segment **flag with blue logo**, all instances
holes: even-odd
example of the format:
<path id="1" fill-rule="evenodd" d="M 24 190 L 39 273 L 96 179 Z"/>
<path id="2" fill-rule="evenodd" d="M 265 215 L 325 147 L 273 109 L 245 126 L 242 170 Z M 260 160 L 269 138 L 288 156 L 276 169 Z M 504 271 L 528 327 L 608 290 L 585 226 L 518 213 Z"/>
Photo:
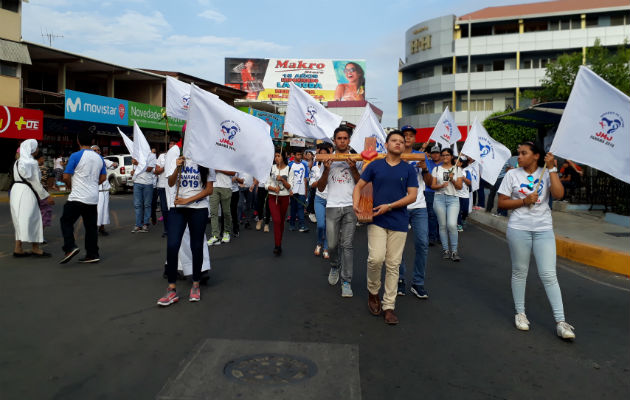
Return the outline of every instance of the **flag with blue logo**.
<path id="1" fill-rule="evenodd" d="M 494 185 L 504 165 L 511 156 L 510 150 L 505 146 L 492 138 L 481 124 L 475 120 L 468 135 L 467 140 L 461 152 L 478 161 L 480 166 L 480 174 L 481 178 L 490 184 Z M 473 148 L 476 144 L 477 149 Z"/>
<path id="2" fill-rule="evenodd" d="M 461 139 L 461 134 L 455 122 L 454 116 L 449 110 L 448 106 L 447 106 L 437 123 L 428 140 L 433 140 L 441 145 L 442 148 L 451 146 Z"/>
<path id="3" fill-rule="evenodd" d="M 191 86 L 190 84 L 179 80 L 169 76 L 166 76 L 166 116 L 180 119 L 186 121 L 188 118 L 188 114 L 190 107 L 190 96 Z M 210 95 L 219 98 L 214 93 L 206 92 Z"/>
<path id="4" fill-rule="evenodd" d="M 214 169 L 233 171 L 250 174 L 261 182 L 266 182 L 269 178 L 274 156 L 274 148 L 270 133 L 270 126 L 261 119 L 232 107 L 214 95 L 191 83 L 191 105 L 188 115 L 187 127 L 184 139 L 183 152 L 185 157 L 202 166 Z"/>
<path id="5" fill-rule="evenodd" d="M 342 117 L 329 111 L 321 104 L 305 91 L 291 82 L 290 85 L 289 97 L 286 111 L 284 131 L 293 135 L 302 137 L 322 140 L 330 142 L 335 130 L 341 123 Z"/>
<path id="6" fill-rule="evenodd" d="M 386 137 L 387 136 L 376 116 L 368 103 L 365 108 L 364 112 L 355 129 L 350 141 L 350 145 L 357 153 L 361 153 L 364 149 L 365 139 L 371 137 L 376 137 L 376 151 L 379 153 L 385 153 L 387 152 L 385 147 Z"/>
<path id="7" fill-rule="evenodd" d="M 585 164 L 609 174 L 625 182 L 630 184 L 630 98 L 586 67 L 581 65 L 550 149 L 553 154 L 580 163 Z"/>

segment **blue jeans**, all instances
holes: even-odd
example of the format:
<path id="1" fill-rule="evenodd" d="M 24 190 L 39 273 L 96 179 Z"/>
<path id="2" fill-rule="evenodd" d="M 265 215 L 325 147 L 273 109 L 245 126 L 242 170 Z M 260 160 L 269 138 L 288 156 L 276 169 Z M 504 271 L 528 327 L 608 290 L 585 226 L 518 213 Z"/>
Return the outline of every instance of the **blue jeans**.
<path id="1" fill-rule="evenodd" d="M 326 236 L 326 208 L 327 200 L 315 195 L 314 205 L 314 209 L 317 221 L 317 244 L 322 245 L 324 249 L 328 250 L 328 244 Z"/>
<path id="2" fill-rule="evenodd" d="M 409 209 L 409 219 L 414 235 L 414 245 L 415 249 L 414 268 L 412 285 L 424 286 L 425 278 L 425 274 L 429 244 L 428 229 L 428 214 L 426 208 L 417 208 L 415 209 Z M 403 256 L 399 269 L 399 277 L 405 282 L 406 266 L 405 261 Z"/>
<path id="3" fill-rule="evenodd" d="M 525 313 L 525 295 L 526 283 L 531 254 L 533 250 L 539 274 L 552 309 L 556 322 L 565 321 L 561 291 L 557 280 L 556 269 L 556 253 L 555 236 L 553 230 L 543 231 L 528 231 L 508 228 L 506 234 L 509 246 L 512 264 L 512 274 L 511 281 L 512 291 L 515 307 L 517 313 Z"/>
<path id="4" fill-rule="evenodd" d="M 190 246 L 192 255 L 193 279 L 194 282 L 199 282 L 200 278 L 203 261 L 203 248 L 206 244 L 204 240 L 204 236 L 208 217 L 208 208 L 197 208 L 179 207 L 169 210 L 169 225 L 168 229 L 169 233 L 167 241 L 167 265 L 166 269 L 167 277 L 169 283 L 175 283 L 177 278 L 178 261 L 178 257 L 183 235 L 188 225 L 190 236 Z"/>
<path id="5" fill-rule="evenodd" d="M 142 227 L 142 225 L 149 225 L 151 214 L 151 207 L 153 192 L 153 184 L 142 184 L 134 183 L 133 190 L 133 197 L 135 213 L 135 221 L 136 227 Z"/>
<path id="6" fill-rule="evenodd" d="M 305 228 L 304 209 L 305 199 L 305 195 L 293 194 L 290 201 L 290 227 L 294 228 L 296 224 L 296 217 L 297 215 L 298 228 Z"/>
<path id="7" fill-rule="evenodd" d="M 450 251 L 457 252 L 458 239 L 457 224 L 457 219 L 459 212 L 459 198 L 455 196 L 440 194 L 436 194 L 434 201 L 434 209 L 438 219 L 440 239 L 441 239 L 443 250 L 449 250 L 449 239 L 450 241 Z"/>
<path id="8" fill-rule="evenodd" d="M 425 191 L 424 193 L 427 206 L 428 220 L 428 230 L 429 240 L 432 242 L 436 242 L 439 240 L 438 231 L 438 222 L 437 217 L 434 211 L 434 203 L 435 191 Z"/>
<path id="9" fill-rule="evenodd" d="M 470 199 L 468 198 L 461 198 L 460 196 L 459 200 L 460 206 L 460 210 L 458 216 L 457 224 L 462 226 L 469 214 L 469 203 Z"/>

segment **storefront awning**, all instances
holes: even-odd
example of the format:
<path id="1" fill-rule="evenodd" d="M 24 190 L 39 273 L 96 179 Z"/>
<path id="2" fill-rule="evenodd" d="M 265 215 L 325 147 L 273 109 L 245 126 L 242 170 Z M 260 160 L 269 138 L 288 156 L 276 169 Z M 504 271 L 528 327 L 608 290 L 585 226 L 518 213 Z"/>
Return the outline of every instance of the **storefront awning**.
<path id="1" fill-rule="evenodd" d="M 549 102 L 537 104 L 524 109 L 501 115 L 490 118 L 504 123 L 524 126 L 534 128 L 551 125 L 558 125 L 567 102 L 560 101 L 558 102 Z"/>
<path id="2" fill-rule="evenodd" d="M 23 44 L 7 40 L 0 39 L 0 60 L 4 61 L 30 65 L 32 64 L 29 52 L 27 46 Z"/>

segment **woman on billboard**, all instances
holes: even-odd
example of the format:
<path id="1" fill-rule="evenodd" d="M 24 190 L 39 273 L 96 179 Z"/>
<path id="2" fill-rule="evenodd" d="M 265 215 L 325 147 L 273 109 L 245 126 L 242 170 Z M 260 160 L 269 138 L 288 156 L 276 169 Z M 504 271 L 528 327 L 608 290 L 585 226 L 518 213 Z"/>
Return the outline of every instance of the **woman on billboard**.
<path id="1" fill-rule="evenodd" d="M 365 79 L 364 72 L 361 66 L 353 62 L 348 62 L 345 66 L 344 71 L 343 71 L 348 83 L 339 83 L 335 91 L 335 101 L 365 101 Z"/>

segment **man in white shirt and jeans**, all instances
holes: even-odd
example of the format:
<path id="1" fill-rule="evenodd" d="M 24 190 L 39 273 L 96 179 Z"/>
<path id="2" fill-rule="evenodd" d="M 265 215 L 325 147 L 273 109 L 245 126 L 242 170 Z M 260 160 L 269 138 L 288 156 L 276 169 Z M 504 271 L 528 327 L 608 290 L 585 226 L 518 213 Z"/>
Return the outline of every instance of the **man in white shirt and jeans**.
<path id="1" fill-rule="evenodd" d="M 331 268 L 328 279 L 329 285 L 336 285 L 339 280 L 340 271 L 342 282 L 341 297 L 353 297 L 351 283 L 353 271 L 353 239 L 356 228 L 357 218 L 353 209 L 353 190 L 360 177 L 356 164 L 353 160 L 341 161 L 334 161 L 329 160 L 324 162 L 324 169 L 317 185 L 319 191 L 329 190 L 326 207 L 326 232 L 331 259 Z M 345 126 L 341 126 L 334 130 L 333 138 L 337 154 L 349 154 L 349 147 L 351 128 Z"/>
<path id="2" fill-rule="evenodd" d="M 99 185 L 106 180 L 106 167 L 102 157 L 90 149 L 92 137 L 88 131 L 78 133 L 77 141 L 80 147 L 79 151 L 71 155 L 66 166 L 63 177 L 64 181 L 71 191 L 64 206 L 63 214 L 60 220 L 61 229 L 64 240 L 63 250 L 65 254 L 60 263 L 65 264 L 80 251 L 75 243 L 74 232 L 74 224 L 80 216 L 84 221 L 86 257 L 78 260 L 83 263 L 94 263 L 100 260 L 98 249 L 97 206 L 99 194 Z"/>
<path id="3" fill-rule="evenodd" d="M 153 195 L 153 179 L 154 175 L 152 172 L 156 165 L 156 158 L 154 154 L 150 152 L 147 157 L 146 166 L 144 170 L 140 171 L 133 171 L 133 197 L 135 213 L 135 226 L 131 233 L 144 232 L 148 232 L 148 228 L 151 215 L 151 206 Z M 132 164 L 137 167 L 138 161 L 133 158 Z"/>

